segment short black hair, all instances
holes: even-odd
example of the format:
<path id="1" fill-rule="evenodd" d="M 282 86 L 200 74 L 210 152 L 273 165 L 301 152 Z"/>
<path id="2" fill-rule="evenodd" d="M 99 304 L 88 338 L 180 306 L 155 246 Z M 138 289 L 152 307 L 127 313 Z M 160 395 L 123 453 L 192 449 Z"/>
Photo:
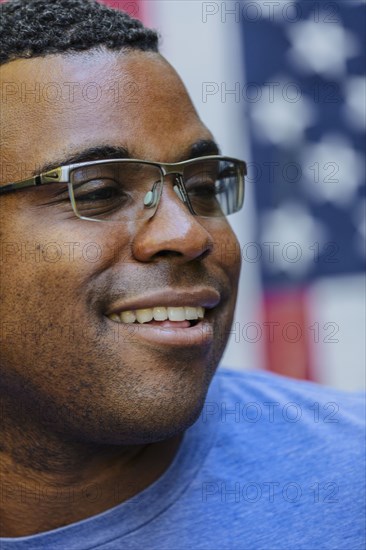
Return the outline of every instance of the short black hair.
<path id="1" fill-rule="evenodd" d="M 21 58 L 41 57 L 50 54 L 84 51 L 102 46 L 112 50 L 133 49 L 158 52 L 158 34 L 154 31 L 145 27 L 140 21 L 131 17 L 125 12 L 109 8 L 93 0 L 10 0 L 0 5 L 0 65 Z"/>

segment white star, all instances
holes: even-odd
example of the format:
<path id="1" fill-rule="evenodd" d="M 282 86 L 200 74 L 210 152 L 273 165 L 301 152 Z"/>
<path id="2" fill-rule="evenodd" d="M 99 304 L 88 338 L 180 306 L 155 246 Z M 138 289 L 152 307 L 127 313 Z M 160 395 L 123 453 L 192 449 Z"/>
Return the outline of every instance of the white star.
<path id="1" fill-rule="evenodd" d="M 316 200 L 320 202 L 328 202 L 346 207 L 353 199 L 357 191 L 358 186 L 363 183 L 365 176 L 364 165 L 362 155 L 353 149 L 351 142 L 342 135 L 328 134 L 318 143 L 309 145 L 304 147 L 301 157 L 302 161 L 302 171 L 303 177 L 301 181 L 307 193 Z"/>
<path id="2" fill-rule="evenodd" d="M 343 26 L 335 22 L 327 22 L 320 16 L 318 21 L 313 21 L 309 20 L 296 23 L 286 26 L 286 31 L 292 44 L 292 48 L 288 52 L 289 60 L 299 69 L 306 72 L 313 72 L 329 77 L 339 77 L 345 74 L 347 59 L 352 57 L 360 51 L 361 51 L 356 37 L 350 32 L 345 30 Z"/>
<path id="3" fill-rule="evenodd" d="M 345 90 L 346 102 L 343 108 L 343 114 L 346 120 L 353 128 L 362 132 L 366 130 L 366 78 L 362 76 L 355 76 L 357 77 L 348 78 L 345 82 Z"/>
<path id="4" fill-rule="evenodd" d="M 263 215 L 261 219 L 263 256 L 269 270 L 276 273 L 286 273 L 294 278 L 301 278 L 308 272 L 314 263 L 318 253 L 322 248 L 325 240 L 326 230 L 322 224 L 314 219 L 306 208 L 298 203 L 289 202 L 284 204 L 279 208 L 271 211 Z M 272 254 L 269 253 L 272 248 Z"/>
<path id="5" fill-rule="evenodd" d="M 260 89 L 259 100 L 251 105 L 249 113 L 253 123 L 253 127 L 258 139 L 269 142 L 278 146 L 293 146 L 294 143 L 301 142 L 306 128 L 312 125 L 315 118 L 315 110 L 311 103 L 302 93 L 299 85 L 288 77 L 287 79 L 283 77 L 273 77 L 267 86 L 264 86 Z"/>

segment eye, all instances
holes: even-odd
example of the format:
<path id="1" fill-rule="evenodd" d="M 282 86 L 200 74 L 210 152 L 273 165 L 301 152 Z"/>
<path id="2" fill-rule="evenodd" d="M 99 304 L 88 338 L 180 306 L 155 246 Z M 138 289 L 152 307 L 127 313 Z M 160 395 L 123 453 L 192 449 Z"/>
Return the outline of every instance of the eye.
<path id="1" fill-rule="evenodd" d="M 189 192 L 202 191 L 206 190 L 215 189 L 215 177 L 211 174 L 207 172 L 198 172 L 200 173 L 193 174 L 185 180 L 185 185 L 188 191 Z"/>
<path id="2" fill-rule="evenodd" d="M 77 192 L 77 200 L 85 202 L 86 201 L 92 202 L 95 201 L 101 201 L 112 200 L 118 198 L 120 198 L 121 194 L 121 190 L 116 187 L 108 186 L 104 186 L 104 187 L 88 192 L 85 190 L 81 192 Z"/>
<path id="3" fill-rule="evenodd" d="M 87 202 L 104 201 L 110 201 L 115 199 L 119 199 L 125 194 L 120 184 L 112 179 L 108 178 L 97 178 L 99 179 L 90 180 L 74 184 L 73 188 L 74 196 L 77 201 Z"/>
<path id="4" fill-rule="evenodd" d="M 197 196 L 198 195 L 204 197 L 212 197 L 216 195 L 217 191 L 214 184 L 209 184 L 205 183 L 207 184 L 201 184 L 195 185 L 188 189 L 189 196 L 193 195 Z"/>
<path id="5" fill-rule="evenodd" d="M 73 190 L 76 208 L 79 214 L 88 217 L 99 217 L 106 216 L 121 209 L 129 208 L 132 203 L 132 198 L 130 194 L 125 191 L 119 183 L 112 178 L 100 178 L 91 180 L 74 184 Z"/>

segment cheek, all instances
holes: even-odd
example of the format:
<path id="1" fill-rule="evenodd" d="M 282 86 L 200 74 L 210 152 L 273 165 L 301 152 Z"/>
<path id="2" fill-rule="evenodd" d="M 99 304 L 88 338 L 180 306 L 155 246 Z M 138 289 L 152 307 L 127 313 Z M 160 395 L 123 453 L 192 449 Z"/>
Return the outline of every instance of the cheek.
<path id="1" fill-rule="evenodd" d="M 239 279 L 241 264 L 241 254 L 239 241 L 227 220 L 222 220 L 218 221 L 213 219 L 214 220 L 207 220 L 208 224 L 206 226 L 207 230 L 210 231 L 214 244 L 214 253 L 216 261 L 220 266 L 229 276 L 232 284 L 237 284 Z"/>
<path id="2" fill-rule="evenodd" d="M 127 249 L 131 237 L 127 234 L 122 234 L 119 228 L 119 239 L 110 239 L 110 232 L 102 231 L 98 225 L 79 220 L 62 222 L 45 215 L 40 216 L 21 208 L 20 204 L 14 209 L 7 208 L 8 221 L 2 226 L 0 277 L 1 275 L 1 312 L 3 321 L 16 319 L 29 322 L 40 317 L 63 317 L 77 315 L 78 309 L 87 307 L 86 293 L 88 288 L 98 276 L 112 265 L 117 253 L 122 254 L 121 250 Z M 121 246 L 117 250 L 116 242 Z"/>

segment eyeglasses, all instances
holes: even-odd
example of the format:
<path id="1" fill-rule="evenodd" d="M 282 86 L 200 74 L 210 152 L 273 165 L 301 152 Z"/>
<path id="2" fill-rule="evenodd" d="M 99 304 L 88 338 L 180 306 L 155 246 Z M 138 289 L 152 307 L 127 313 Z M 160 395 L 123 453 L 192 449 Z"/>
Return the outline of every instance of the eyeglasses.
<path id="1" fill-rule="evenodd" d="M 172 175 L 173 190 L 187 207 L 191 214 L 205 218 L 222 217 L 238 212 L 243 205 L 245 176 L 247 172 L 246 162 L 232 158 L 220 156 L 206 156 L 175 163 L 162 163 L 131 159 L 102 160 L 68 165 L 59 167 L 28 179 L 0 187 L 0 195 L 30 187 L 51 184 L 67 184 L 69 197 L 75 215 L 81 219 L 93 221 L 128 221 L 145 220 L 151 218 L 155 213 L 161 197 L 165 176 Z"/>

